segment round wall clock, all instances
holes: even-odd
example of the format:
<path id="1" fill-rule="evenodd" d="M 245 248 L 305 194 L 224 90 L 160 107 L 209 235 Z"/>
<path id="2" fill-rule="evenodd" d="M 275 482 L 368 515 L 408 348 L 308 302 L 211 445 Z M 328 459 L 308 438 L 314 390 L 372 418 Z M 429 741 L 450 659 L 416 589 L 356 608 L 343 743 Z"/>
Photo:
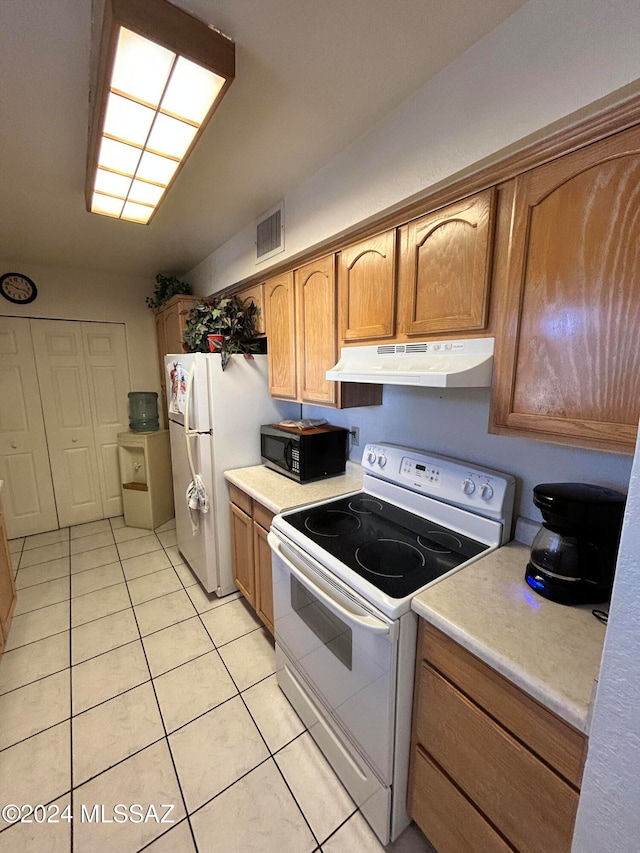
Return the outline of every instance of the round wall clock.
<path id="1" fill-rule="evenodd" d="M 16 304 L 27 304 L 33 302 L 37 295 L 37 289 L 35 283 L 28 277 L 19 273 L 11 272 L 0 275 L 0 293 L 9 301 Z"/>

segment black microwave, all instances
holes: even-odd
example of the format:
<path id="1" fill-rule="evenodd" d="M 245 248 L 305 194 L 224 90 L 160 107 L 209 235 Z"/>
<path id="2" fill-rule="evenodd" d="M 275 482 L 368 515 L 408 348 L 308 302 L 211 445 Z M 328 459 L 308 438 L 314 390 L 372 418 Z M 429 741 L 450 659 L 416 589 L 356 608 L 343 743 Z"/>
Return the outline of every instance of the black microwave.
<path id="1" fill-rule="evenodd" d="M 327 425 L 303 429 L 275 424 L 261 425 L 261 458 L 266 466 L 299 482 L 306 482 L 344 473 L 348 454 L 348 429 Z"/>

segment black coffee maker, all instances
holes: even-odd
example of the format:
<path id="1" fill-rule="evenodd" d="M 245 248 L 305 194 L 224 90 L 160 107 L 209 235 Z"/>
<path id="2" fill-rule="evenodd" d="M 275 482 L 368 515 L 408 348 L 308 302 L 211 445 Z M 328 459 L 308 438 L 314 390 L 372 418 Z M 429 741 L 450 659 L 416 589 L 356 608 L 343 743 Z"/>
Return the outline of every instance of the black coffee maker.
<path id="1" fill-rule="evenodd" d="M 600 603 L 608 600 L 612 587 L 626 498 L 622 493 L 600 486 L 578 483 L 551 483 L 534 486 L 534 503 L 541 511 L 544 524 L 532 543 L 530 559 L 525 572 L 526 582 L 539 594 L 551 600 L 565 604 Z"/>

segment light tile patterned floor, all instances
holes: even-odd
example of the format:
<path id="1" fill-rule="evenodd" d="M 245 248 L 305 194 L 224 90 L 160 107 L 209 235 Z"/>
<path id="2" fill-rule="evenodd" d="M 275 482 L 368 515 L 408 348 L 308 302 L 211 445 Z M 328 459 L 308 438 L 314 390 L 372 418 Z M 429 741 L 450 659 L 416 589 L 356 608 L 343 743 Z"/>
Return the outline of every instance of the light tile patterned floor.
<path id="1" fill-rule="evenodd" d="M 19 595 L 7 648 L 0 664 L 0 804 L 42 805 L 33 822 L 10 824 L 0 819 L 0 853 L 69 853 L 126 853 L 144 849 L 157 853 L 235 853 L 243 850 L 270 853 L 380 853 L 381 847 L 275 682 L 273 641 L 238 593 L 220 599 L 206 594 L 179 555 L 172 521 L 154 533 L 126 526 L 121 517 L 10 541 Z M 425 853 L 433 850 L 412 825 L 391 849 L 398 853 Z M 165 803 L 174 807 L 164 824 Z M 114 809 L 138 803 L 142 810 Z"/>

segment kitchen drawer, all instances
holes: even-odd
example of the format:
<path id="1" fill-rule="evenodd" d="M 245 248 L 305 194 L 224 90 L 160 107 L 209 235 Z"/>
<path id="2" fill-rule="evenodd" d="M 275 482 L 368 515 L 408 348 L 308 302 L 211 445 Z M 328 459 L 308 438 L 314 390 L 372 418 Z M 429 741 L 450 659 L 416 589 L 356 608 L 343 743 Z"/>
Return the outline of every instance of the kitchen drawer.
<path id="1" fill-rule="evenodd" d="M 254 501 L 253 506 L 253 519 L 262 527 L 268 531 L 270 529 L 272 520 L 275 514 L 269 510 L 258 502 Z"/>
<path id="2" fill-rule="evenodd" d="M 428 623 L 423 623 L 422 646 L 422 657 L 457 686 L 465 694 L 484 708 L 503 726 L 576 787 L 580 788 L 586 744 L 586 738 L 448 637 Z"/>
<path id="3" fill-rule="evenodd" d="M 427 664 L 421 666 L 416 726 L 418 742 L 520 853 L 569 853 L 579 794 L 531 752 Z"/>
<path id="4" fill-rule="evenodd" d="M 229 493 L 230 501 L 244 511 L 247 515 L 252 516 L 252 500 L 250 496 L 229 482 Z"/>
<path id="5" fill-rule="evenodd" d="M 474 806 L 444 774 L 424 751 L 419 746 L 413 753 L 412 781 L 409 810 L 412 817 L 436 849 L 442 853 L 512 853 L 514 849 L 502 839 Z"/>

